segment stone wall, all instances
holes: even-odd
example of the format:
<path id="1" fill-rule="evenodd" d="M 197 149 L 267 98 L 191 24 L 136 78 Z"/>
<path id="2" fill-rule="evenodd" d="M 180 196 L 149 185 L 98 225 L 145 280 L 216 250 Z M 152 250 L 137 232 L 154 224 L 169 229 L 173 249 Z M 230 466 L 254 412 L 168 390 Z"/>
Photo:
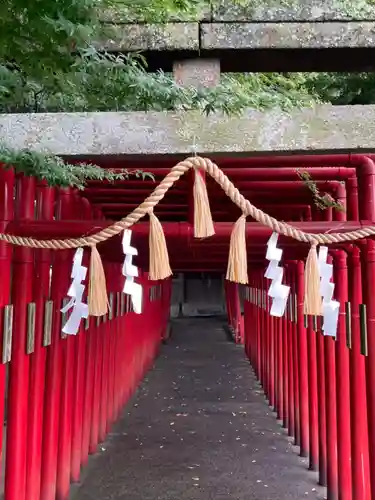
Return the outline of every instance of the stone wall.
<path id="1" fill-rule="evenodd" d="M 103 15 L 104 19 L 117 22 L 111 39 L 101 40 L 100 44 L 110 50 L 130 51 L 141 50 L 163 51 L 168 50 L 186 50 L 193 51 L 219 49 L 288 48 L 365 47 L 375 47 L 375 4 L 371 5 L 364 0 L 263 0 L 249 0 L 246 6 L 240 5 L 236 1 L 225 0 L 213 4 L 212 10 L 205 10 L 194 16 L 180 16 L 178 20 L 171 19 L 166 25 L 153 25 L 129 23 L 129 14 L 111 10 Z"/>
<path id="2" fill-rule="evenodd" d="M 0 136 L 4 143 L 16 149 L 28 148 L 33 150 L 68 156 L 125 155 L 160 155 L 171 154 L 185 156 L 195 151 L 200 154 L 249 154 L 329 151 L 375 151 L 375 105 L 363 106 L 336 106 L 324 105 L 287 113 L 276 110 L 265 112 L 249 110 L 240 117 L 229 118 L 221 115 L 204 116 L 197 112 L 176 113 L 170 112 L 136 112 L 13 114 L 0 114 Z"/>

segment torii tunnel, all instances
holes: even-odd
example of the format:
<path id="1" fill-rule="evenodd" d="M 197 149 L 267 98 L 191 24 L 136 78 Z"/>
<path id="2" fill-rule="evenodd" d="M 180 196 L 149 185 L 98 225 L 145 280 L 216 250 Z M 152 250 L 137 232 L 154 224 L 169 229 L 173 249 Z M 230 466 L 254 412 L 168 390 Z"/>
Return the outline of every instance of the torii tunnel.
<path id="1" fill-rule="evenodd" d="M 321 317 L 304 317 L 304 264 L 309 246 L 284 237 L 278 239 L 283 252 L 284 283 L 292 287 L 285 314 L 280 318 L 270 315 L 269 281 L 264 276 L 267 265 L 265 248 L 272 231 L 251 219 L 247 221 L 248 286 L 225 281 L 231 228 L 241 213 L 214 181 L 205 177 L 216 235 L 196 241 L 193 230 L 193 177 L 188 174 L 176 183 L 154 210 L 163 226 L 173 273 L 188 276 L 203 273 L 224 280 L 226 320 L 219 320 L 220 329 L 226 328 L 232 338 L 220 343 L 220 349 L 240 349 L 247 366 L 240 372 L 244 391 L 254 376 L 260 383 L 261 412 L 271 413 L 278 442 L 296 446 L 282 452 L 286 461 L 298 455 L 308 460 L 293 462 L 311 483 L 308 498 L 314 497 L 315 488 L 322 486 L 330 500 L 375 500 L 375 243 L 371 238 L 329 246 L 329 255 L 334 267 L 335 299 L 341 304 L 336 338 L 323 335 Z M 0 406 L 4 500 L 65 500 L 78 488 L 73 485 L 90 480 L 90 455 L 96 456 L 112 432 L 116 442 L 127 437 L 113 430 L 132 406 L 131 399 L 146 376 L 154 377 L 154 360 L 175 341 L 168 333 L 180 319 L 170 318 L 173 279 L 155 282 L 148 279 L 148 220 L 134 224 L 132 243 L 140 254 L 134 260 L 140 271 L 139 282 L 143 287 L 142 314 L 134 314 L 128 295 L 124 295 L 123 256 L 120 236 L 98 245 L 106 275 L 110 309 L 106 317 L 83 320 L 78 335 L 63 336 L 61 309 L 70 284 L 73 250 L 37 250 L 0 243 L 0 295 L 2 318 L 2 363 L 0 367 Z M 220 157 L 215 161 L 244 196 L 263 211 L 309 233 L 344 232 L 375 224 L 375 155 L 340 154 L 270 157 Z M 132 212 L 176 163 L 176 158 L 167 156 L 150 160 L 146 157 L 135 164 L 121 158 L 95 158 L 95 163 L 112 168 L 140 168 L 155 175 L 155 181 L 133 177 L 113 184 L 90 181 L 85 191 L 49 187 L 33 178 L 15 176 L 11 170 L 0 170 L 0 219 L 2 232 L 42 239 L 75 237 L 91 234 Z M 79 487 L 74 498 L 168 499 L 172 481 L 167 468 L 158 472 L 155 496 L 125 494 L 135 485 L 123 485 L 123 496 L 81 496 Z M 344 209 L 319 209 L 310 190 L 295 172 L 297 168 L 309 173 L 319 190 L 340 202 Z M 298 498 L 293 496 L 269 496 L 263 485 L 264 494 L 242 496 L 230 490 L 221 497 L 214 489 L 198 496 L 198 485 L 194 493 L 180 498 L 258 498 Z M 254 452 L 252 444 L 242 441 L 241 458 Z M 265 431 L 258 434 L 257 450 L 266 442 Z M 135 452 L 132 447 L 122 455 L 131 462 Z M 246 417 L 251 428 L 251 406 Z M 257 480 L 246 476 L 249 487 Z M 271 448 L 265 456 L 272 463 Z M 177 445 L 183 454 L 184 441 Z M 132 484 L 141 481 L 135 474 Z"/>

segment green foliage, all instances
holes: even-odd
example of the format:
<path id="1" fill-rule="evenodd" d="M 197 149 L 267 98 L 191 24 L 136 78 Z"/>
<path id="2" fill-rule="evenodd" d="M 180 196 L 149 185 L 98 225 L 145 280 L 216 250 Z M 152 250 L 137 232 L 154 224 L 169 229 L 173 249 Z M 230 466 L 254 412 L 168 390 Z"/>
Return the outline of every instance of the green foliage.
<path id="1" fill-rule="evenodd" d="M 135 20 L 140 20 L 144 22 L 157 23 L 163 23 L 181 16 L 184 18 L 194 18 L 203 11 L 210 8 L 212 2 L 208 0 L 110 0 L 108 3 L 101 16 L 102 19 L 111 20 L 118 22 L 127 22 Z"/>
<path id="2" fill-rule="evenodd" d="M 223 75 L 222 81 L 217 87 L 209 89 L 183 88 L 175 83 L 172 76 L 161 72 L 151 74 L 147 72 L 146 63 L 140 55 L 127 55 L 101 54 L 94 52 L 89 55 L 84 54 L 75 67 L 75 72 L 68 75 L 64 74 L 55 78 L 56 86 L 48 85 L 48 81 L 23 80 L 18 73 L 0 66 L 0 111 L 5 112 L 54 112 L 119 111 L 180 110 L 195 109 L 207 113 L 219 111 L 229 114 L 236 114 L 247 108 L 266 109 L 272 107 L 279 107 L 289 109 L 294 106 L 305 106 L 311 104 L 313 100 L 305 86 L 303 79 L 289 75 L 271 74 Z"/>
<path id="3" fill-rule="evenodd" d="M 214 89 L 186 89 L 176 85 L 171 76 L 163 73 L 150 74 L 141 56 L 99 54 L 92 46 L 93 37 L 99 31 L 98 14 L 106 10 L 119 11 L 130 19 L 141 16 L 146 22 L 163 22 L 173 17 L 181 18 L 211 9 L 222 0 L 68 0 L 3 0 L 0 7 L 0 112 L 91 111 L 175 110 L 196 109 L 207 113 L 219 111 L 229 114 L 237 113 L 247 107 L 262 109 L 273 107 L 288 109 L 294 106 L 306 106 L 317 100 L 341 102 L 353 95 L 365 101 L 372 96 L 371 83 L 362 75 L 354 77 L 337 77 L 330 75 L 272 74 L 224 75 L 220 84 Z M 241 5 L 255 5 L 258 0 L 232 0 Z M 289 3 L 297 0 L 266 0 L 270 5 L 282 2 Z M 344 6 L 349 0 L 335 0 Z M 358 88 L 365 87 L 358 97 Z"/>
<path id="4" fill-rule="evenodd" d="M 362 105 L 375 103 L 375 73 L 367 73 L 362 72 L 358 73 L 315 73 L 303 75 L 306 81 L 305 87 L 310 94 L 317 97 L 325 102 L 330 102 L 335 105 Z"/>
<path id="5" fill-rule="evenodd" d="M 2 0 L 0 7 L 0 112 L 87 111 L 180 110 L 195 109 L 207 113 L 219 111 L 229 114 L 239 113 L 249 107 L 260 109 L 276 107 L 287 109 L 297 106 L 306 106 L 315 101 L 327 101 L 336 104 L 375 102 L 374 79 L 373 74 L 343 75 L 319 74 L 265 74 L 223 75 L 220 85 L 212 89 L 182 88 L 174 82 L 172 76 L 162 72 L 150 74 L 141 56 L 101 54 L 93 47 L 93 39 L 110 28 L 100 23 L 99 18 L 103 12 L 112 13 L 121 11 L 124 22 L 140 17 L 146 22 L 164 22 L 172 18 L 177 19 L 200 16 L 202 12 L 210 12 L 221 0 Z M 15 152 L 0 146 L 0 162 L 14 165 L 17 171 L 47 179 L 51 185 L 83 187 L 87 179 L 101 179 L 111 181 L 128 176 L 129 172 L 104 170 L 94 165 L 67 165 L 59 158 L 25 151 Z M 368 8 L 370 0 L 359 0 L 354 3 L 348 0 L 336 0 L 345 9 Z M 243 5 L 255 5 L 260 0 L 232 0 Z M 271 4 L 289 3 L 297 0 L 264 0 Z"/>
<path id="6" fill-rule="evenodd" d="M 320 210 L 325 210 L 331 207 L 336 210 L 341 212 L 346 211 L 344 207 L 341 203 L 336 201 L 328 192 L 321 193 L 315 182 L 312 180 L 311 175 L 307 172 L 296 168 L 296 172 L 298 176 L 304 183 L 311 193 L 315 204 Z"/>
<path id="7" fill-rule="evenodd" d="M 109 169 L 105 169 L 93 164 L 72 164 L 65 162 L 62 158 L 52 155 L 33 152 L 27 150 L 15 151 L 3 145 L 0 145 L 0 162 L 7 168 L 13 167 L 16 173 L 22 173 L 28 176 L 33 176 L 40 180 L 46 180 L 50 186 L 73 187 L 83 190 L 88 180 L 95 180 L 112 182 L 127 179 L 132 175 L 138 178 L 149 178 L 154 179 L 153 175 L 139 170 L 130 171 L 125 169 L 117 170 Z"/>
<path id="8" fill-rule="evenodd" d="M 176 20 L 200 20 L 203 18 L 209 18 L 213 10 L 224 12 L 228 7 L 242 7 L 241 11 L 248 13 L 249 15 L 260 6 L 260 0 L 111 0 L 101 13 L 100 18 L 106 21 L 113 21 L 121 23 L 126 23 L 132 21 L 139 21 L 151 23 L 161 23 Z M 330 0 L 330 9 L 340 13 L 342 16 L 354 19 L 359 18 L 363 19 L 366 15 L 371 19 L 374 13 L 375 0 Z M 262 0 L 262 8 L 265 9 L 275 7 L 291 7 L 300 5 L 300 0 Z"/>

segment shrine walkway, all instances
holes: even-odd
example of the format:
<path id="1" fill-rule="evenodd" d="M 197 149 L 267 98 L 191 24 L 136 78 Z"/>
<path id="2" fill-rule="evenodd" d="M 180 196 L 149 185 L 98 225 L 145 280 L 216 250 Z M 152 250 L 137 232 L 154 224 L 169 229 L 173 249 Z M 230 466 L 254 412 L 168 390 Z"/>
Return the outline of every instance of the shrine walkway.
<path id="1" fill-rule="evenodd" d="M 169 344 L 163 348 L 154 368 L 149 373 L 118 423 L 97 455 L 93 457 L 80 485 L 74 491 L 73 500 L 246 500 L 300 500 L 304 498 L 324 498 L 323 492 L 317 485 L 317 476 L 307 471 L 307 461 L 301 459 L 272 413 L 246 359 L 242 348 L 228 341 L 220 321 L 212 319 L 177 320 L 173 327 L 173 336 Z"/>

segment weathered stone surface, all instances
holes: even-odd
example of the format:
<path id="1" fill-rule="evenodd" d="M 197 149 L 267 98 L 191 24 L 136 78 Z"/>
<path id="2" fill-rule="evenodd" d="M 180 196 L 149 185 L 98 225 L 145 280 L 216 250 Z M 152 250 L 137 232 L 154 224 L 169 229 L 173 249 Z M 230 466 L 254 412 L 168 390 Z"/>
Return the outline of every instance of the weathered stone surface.
<path id="1" fill-rule="evenodd" d="M 353 22 L 349 23 L 337 22 L 320 22 L 316 23 L 218 23 L 206 24 L 202 26 L 201 48 L 206 49 L 251 49 L 274 48 L 286 48 L 295 49 L 308 48 L 317 49 L 330 47 L 334 48 L 375 47 L 375 22 Z"/>
<path id="2" fill-rule="evenodd" d="M 113 34 L 112 38 L 97 41 L 97 45 L 107 50 L 114 51 L 120 51 L 159 50 L 157 51 L 168 50 L 199 50 L 199 27 L 197 23 L 186 23 L 171 23 L 163 25 L 143 25 L 131 24 L 113 27 Z"/>
<path id="3" fill-rule="evenodd" d="M 171 23 L 164 25 L 141 25 L 131 24 L 114 27 L 112 31 L 112 36 L 98 40 L 97 45 L 107 50 L 114 51 L 129 51 L 150 50 L 157 51 L 180 50 L 187 50 L 199 52 L 201 48 L 206 50 L 221 49 L 249 49 L 272 48 L 312 48 L 375 47 L 375 21 L 365 22 L 311 22 L 265 23 L 261 22 L 249 23 L 234 22 L 222 23 L 205 23 L 201 25 L 193 22 L 179 23 Z"/>
<path id="4" fill-rule="evenodd" d="M 265 0 L 261 2 L 249 0 L 246 6 L 237 3 L 232 0 L 222 0 L 221 3 L 214 5 L 213 16 L 213 21 L 312 21 L 335 20 L 375 20 L 375 5 L 365 5 L 363 1 L 333 0 Z"/>
<path id="5" fill-rule="evenodd" d="M 250 21 L 318 21 L 337 20 L 375 20 L 375 4 L 371 5 L 364 0 L 262 0 L 248 0 L 245 5 L 234 0 L 221 0 L 221 2 L 214 1 L 211 9 L 207 6 L 190 13 L 182 13 L 177 17 L 172 15 L 168 20 L 169 22 L 182 21 L 187 22 L 208 20 L 215 21 Z M 103 11 L 100 15 L 101 21 L 117 23 L 126 23 L 144 21 L 144 16 L 135 16 L 126 9 L 123 5 L 119 4 Z"/>
<path id="6" fill-rule="evenodd" d="M 124 23 L 138 23 L 136 22 L 144 23 L 145 19 L 144 15 L 134 15 L 134 12 L 130 12 L 121 4 L 111 6 L 111 7 L 103 10 L 99 15 L 99 17 L 102 22 L 106 22 L 119 24 Z M 212 15 L 210 7 L 203 5 L 201 9 L 197 9 L 196 12 L 183 12 L 178 15 L 170 15 L 167 19 L 163 18 L 159 20 L 152 19 L 152 22 L 196 22 L 211 19 Z"/>
<path id="7" fill-rule="evenodd" d="M 214 87 L 219 83 L 220 77 L 220 60 L 210 59 L 188 59 L 181 62 L 177 62 L 174 64 L 173 71 L 175 80 L 179 85 L 188 87 L 203 88 Z"/>
<path id="8" fill-rule="evenodd" d="M 249 110 L 240 118 L 228 118 L 218 115 L 206 117 L 195 112 L 183 113 L 154 112 L 150 113 L 135 112 L 131 113 L 109 113 L 4 114 L 0 115 L 0 136 L 2 141 L 13 148 L 27 148 L 39 151 L 68 155 L 88 155 L 191 154 L 194 143 L 199 154 L 228 153 L 247 153 L 305 151 L 320 150 L 343 150 L 350 151 L 375 149 L 375 106 L 336 106 L 324 105 L 310 109 L 296 110 L 290 114 L 274 110 L 266 113 Z"/>

